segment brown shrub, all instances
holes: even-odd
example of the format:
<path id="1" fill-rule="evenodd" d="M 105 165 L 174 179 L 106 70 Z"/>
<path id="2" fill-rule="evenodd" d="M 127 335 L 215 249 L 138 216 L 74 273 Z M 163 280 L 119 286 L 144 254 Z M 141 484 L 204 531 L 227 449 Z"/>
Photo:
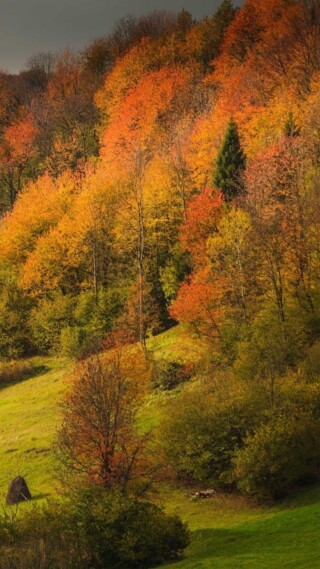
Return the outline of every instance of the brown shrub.
<path id="1" fill-rule="evenodd" d="M 29 361 L 12 361 L 0 364 L 0 387 L 12 384 L 32 374 L 35 370 L 33 363 Z"/>

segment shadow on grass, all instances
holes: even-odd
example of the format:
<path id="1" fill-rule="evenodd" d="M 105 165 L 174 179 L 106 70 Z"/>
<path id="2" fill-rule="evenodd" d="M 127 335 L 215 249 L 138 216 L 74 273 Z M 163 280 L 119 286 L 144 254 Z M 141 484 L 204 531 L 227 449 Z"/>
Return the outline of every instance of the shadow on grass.
<path id="1" fill-rule="evenodd" d="M 23 374 L 18 378 L 10 380 L 4 381 L 6 380 L 0 381 L 0 390 L 13 386 L 14 386 L 23 382 L 38 377 L 47 373 L 51 370 L 50 369 L 49 367 L 44 365 L 34 366 L 33 369 L 29 371 L 31 372 L 27 372 Z"/>
<path id="2" fill-rule="evenodd" d="M 281 568 L 307 569 L 319 567 L 320 551 L 320 515 L 319 510 L 320 486 L 302 490 L 300 495 L 269 509 L 261 512 L 261 516 L 256 517 L 225 528 L 204 528 L 193 531 L 191 535 L 191 544 L 187 550 L 183 559 L 177 562 L 166 565 L 171 569 L 198 569 L 202 568 L 219 569 L 277 569 Z"/>
<path id="3" fill-rule="evenodd" d="M 206 567 L 219 568 L 226 558 L 231 559 L 237 557 L 246 555 L 252 546 L 253 533 L 248 531 L 239 531 L 238 530 L 220 529 L 202 529 L 192 532 L 191 537 L 191 544 L 181 559 L 174 562 L 168 563 L 162 566 L 178 569 L 181 565 L 181 568 L 199 569 Z M 239 566 L 234 564 L 234 569 Z"/>
<path id="4" fill-rule="evenodd" d="M 287 509 L 294 509 L 303 506 L 311 506 L 320 502 L 320 487 L 318 479 L 313 481 L 309 482 L 309 484 L 301 488 L 296 490 L 291 496 L 284 499 L 275 506 L 280 510 Z"/>
<path id="5" fill-rule="evenodd" d="M 195 559 L 200 560 L 204 560 L 208 557 L 213 558 L 225 557 L 227 552 L 228 557 L 238 556 L 240 554 L 244 554 L 250 549 L 250 545 L 255 537 L 255 532 L 242 529 L 241 526 L 237 529 L 204 529 L 198 530 L 192 533 L 192 545 L 190 549 L 190 561 Z"/>
<path id="6" fill-rule="evenodd" d="M 30 503 L 35 502 L 41 501 L 46 499 L 50 497 L 50 494 L 48 493 L 37 493 L 32 495 L 32 499 Z"/>

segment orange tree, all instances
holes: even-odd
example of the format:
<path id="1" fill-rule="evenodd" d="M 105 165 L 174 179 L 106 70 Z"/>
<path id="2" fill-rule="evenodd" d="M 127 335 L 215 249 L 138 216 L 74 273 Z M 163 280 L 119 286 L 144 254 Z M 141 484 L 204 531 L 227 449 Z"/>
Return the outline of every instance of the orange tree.
<path id="1" fill-rule="evenodd" d="M 79 475 L 81 479 L 106 488 L 134 489 L 140 493 L 148 487 L 155 469 L 151 462 L 148 448 L 149 434 L 140 434 L 136 427 L 136 416 L 145 390 L 143 386 L 148 376 L 149 366 L 142 351 L 117 345 L 106 359 L 93 357 L 78 364 L 72 379 L 72 387 L 66 398 L 63 419 L 58 438 L 58 455 L 66 469 L 66 474 Z"/>

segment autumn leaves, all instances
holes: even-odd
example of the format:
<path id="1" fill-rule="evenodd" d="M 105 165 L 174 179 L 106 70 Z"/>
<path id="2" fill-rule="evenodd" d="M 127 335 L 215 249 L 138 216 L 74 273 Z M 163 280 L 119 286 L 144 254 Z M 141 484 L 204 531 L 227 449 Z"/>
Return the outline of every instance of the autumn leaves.
<path id="1" fill-rule="evenodd" d="M 293 299 L 311 313 L 315 310 L 319 271 L 317 248 L 318 224 L 317 175 L 318 161 L 318 66 L 315 42 L 319 29 L 316 10 L 312 21 L 311 8 L 301 2 L 265 2 L 250 0 L 235 14 L 226 0 L 215 15 L 195 24 L 183 18 L 164 33 L 135 43 L 110 64 L 103 79 L 70 54 L 57 61 L 47 78 L 40 97 L 33 98 L 33 110 L 37 104 L 40 113 L 21 111 L 21 117 L 3 129 L 1 152 L 3 190 L 19 196 L 12 211 L 5 217 L 0 230 L 1 291 L 13 286 L 23 305 L 23 332 L 37 351 L 39 329 L 53 330 L 53 340 L 46 342 L 50 349 L 59 349 L 59 338 L 87 337 L 94 326 L 106 334 L 113 327 L 125 326 L 143 344 L 148 334 L 159 332 L 176 320 L 189 324 L 206 337 L 220 338 L 223 322 L 235 319 L 249 325 L 265 301 L 273 303 L 281 322 L 285 321 Z M 273 27 L 283 31 L 286 42 L 281 53 Z M 57 322 L 49 324 L 45 316 L 64 307 Z M 309 63 L 301 67 L 301 55 L 297 48 L 303 44 Z M 92 298 L 96 308 L 82 316 L 82 306 L 92 306 Z M 296 34 L 297 16 L 301 23 L 300 34 Z M 273 46 L 272 58 L 267 49 L 269 39 Z M 42 127 L 48 119 L 47 137 Z M 212 65 L 203 64 L 211 54 Z"/>

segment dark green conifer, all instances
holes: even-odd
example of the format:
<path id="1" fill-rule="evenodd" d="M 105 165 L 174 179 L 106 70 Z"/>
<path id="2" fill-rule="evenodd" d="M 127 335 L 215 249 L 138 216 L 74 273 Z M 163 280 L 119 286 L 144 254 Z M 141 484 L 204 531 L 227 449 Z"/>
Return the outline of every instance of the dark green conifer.
<path id="1" fill-rule="evenodd" d="M 243 187 L 242 174 L 245 168 L 246 160 L 245 155 L 242 149 L 239 137 L 238 128 L 235 120 L 231 118 L 227 128 L 224 140 L 217 159 L 213 180 L 214 186 L 222 191 L 223 194 L 226 201 L 229 202 L 239 195 Z"/>

